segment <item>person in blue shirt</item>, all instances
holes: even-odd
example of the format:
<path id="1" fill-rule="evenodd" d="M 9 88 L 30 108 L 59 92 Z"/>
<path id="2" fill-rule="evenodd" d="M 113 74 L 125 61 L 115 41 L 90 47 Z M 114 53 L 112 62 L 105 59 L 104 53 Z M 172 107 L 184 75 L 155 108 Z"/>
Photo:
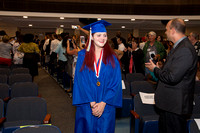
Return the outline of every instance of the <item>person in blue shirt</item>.
<path id="1" fill-rule="evenodd" d="M 121 73 L 120 64 L 118 59 L 114 52 L 110 47 L 108 43 L 107 32 L 105 26 L 112 25 L 104 20 L 101 20 L 86 26 L 82 28 L 89 30 L 90 28 L 90 37 L 88 43 L 87 41 L 86 49 L 81 50 L 78 54 L 78 58 L 75 73 L 73 92 L 73 105 L 76 106 L 75 132 L 76 133 L 114 133 L 115 127 L 115 109 L 122 106 L 122 90 Z"/>

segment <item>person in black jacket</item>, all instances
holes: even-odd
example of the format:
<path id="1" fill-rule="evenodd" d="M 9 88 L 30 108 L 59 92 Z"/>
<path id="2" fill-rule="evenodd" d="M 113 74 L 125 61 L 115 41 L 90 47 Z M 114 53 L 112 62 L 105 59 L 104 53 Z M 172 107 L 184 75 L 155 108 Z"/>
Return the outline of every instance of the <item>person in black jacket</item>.
<path id="1" fill-rule="evenodd" d="M 185 35 L 186 25 L 182 19 L 174 19 L 169 21 L 166 27 L 166 31 L 165 33 L 170 41 L 173 41 L 174 45 L 170 52 L 162 69 L 159 68 L 158 64 L 155 65 L 150 59 L 148 63 L 145 63 L 145 65 L 149 70 L 154 72 L 155 76 L 159 79 L 155 95 L 155 102 L 156 106 L 160 109 L 159 126 L 159 133 L 186 133 L 187 116 L 192 113 L 195 78 L 197 70 L 197 63 L 198 59 L 194 47 L 189 40 Z"/>

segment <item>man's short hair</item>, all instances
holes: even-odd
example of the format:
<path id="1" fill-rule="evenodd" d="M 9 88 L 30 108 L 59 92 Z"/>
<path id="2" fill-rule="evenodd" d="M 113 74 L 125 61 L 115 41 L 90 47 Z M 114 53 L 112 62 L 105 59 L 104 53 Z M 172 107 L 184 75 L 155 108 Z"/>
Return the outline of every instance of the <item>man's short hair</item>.
<path id="1" fill-rule="evenodd" d="M 185 34 L 186 28 L 186 26 L 183 20 L 178 18 L 174 19 L 172 19 L 171 21 L 170 30 L 171 28 L 175 28 L 175 29 L 177 32 Z"/>
<path id="2" fill-rule="evenodd" d="M 156 36 L 156 33 L 153 31 L 151 31 L 147 34 L 150 35 Z"/>
<path id="3" fill-rule="evenodd" d="M 194 40 L 198 40 L 199 39 L 199 35 L 195 32 L 191 32 L 192 36 L 196 39 Z"/>

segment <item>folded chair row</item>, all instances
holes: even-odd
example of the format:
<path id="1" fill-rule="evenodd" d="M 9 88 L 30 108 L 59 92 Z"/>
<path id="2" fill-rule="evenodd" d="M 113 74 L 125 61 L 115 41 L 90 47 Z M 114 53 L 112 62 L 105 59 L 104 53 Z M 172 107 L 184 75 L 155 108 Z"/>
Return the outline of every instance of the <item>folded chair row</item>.
<path id="1" fill-rule="evenodd" d="M 0 83 L 5 83 L 11 85 L 17 82 L 32 82 L 32 76 L 29 74 L 13 74 L 8 76 L 4 74 L 0 74 Z"/>
<path id="2" fill-rule="evenodd" d="M 6 68 L 0 68 L 0 74 L 3 75 L 7 75 L 8 76 L 12 74 L 29 74 L 29 69 L 27 68 L 20 67 L 18 68 L 12 68 L 14 69 Z"/>
<path id="3" fill-rule="evenodd" d="M 0 99 L 4 100 L 4 102 L 6 102 L 10 99 L 17 97 L 23 97 L 34 96 L 38 96 L 38 87 L 36 83 L 30 82 L 18 82 L 10 86 L 6 84 L 0 83 Z"/>
<path id="4" fill-rule="evenodd" d="M 0 123 L 2 131 L 2 133 L 11 133 L 15 130 L 20 128 L 23 126 L 33 125 L 50 124 L 50 118 L 51 118 L 50 114 L 47 114 L 47 105 L 45 99 L 44 99 L 40 97 L 16 97 L 18 98 L 14 98 L 9 101 L 6 108 L 6 112 L 4 114 L 4 104 L 3 100 L 0 99 Z"/>

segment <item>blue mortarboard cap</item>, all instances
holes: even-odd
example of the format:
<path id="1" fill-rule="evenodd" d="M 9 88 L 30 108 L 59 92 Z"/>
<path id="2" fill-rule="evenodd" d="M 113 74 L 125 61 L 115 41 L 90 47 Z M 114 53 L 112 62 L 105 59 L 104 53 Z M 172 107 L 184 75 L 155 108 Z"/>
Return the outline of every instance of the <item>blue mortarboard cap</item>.
<path id="1" fill-rule="evenodd" d="M 102 32 L 107 32 L 105 27 L 110 25 L 112 24 L 104 20 L 101 20 L 90 24 L 83 27 L 81 27 L 87 30 L 90 30 L 91 27 L 91 33 Z"/>

